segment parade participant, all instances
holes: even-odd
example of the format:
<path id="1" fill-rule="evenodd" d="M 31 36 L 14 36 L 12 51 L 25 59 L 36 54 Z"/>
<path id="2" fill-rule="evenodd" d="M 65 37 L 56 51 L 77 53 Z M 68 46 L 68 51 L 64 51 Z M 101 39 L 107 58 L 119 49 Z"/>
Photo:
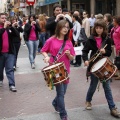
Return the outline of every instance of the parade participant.
<path id="1" fill-rule="evenodd" d="M 55 34 L 55 36 L 53 36 L 47 40 L 41 51 L 44 57 L 45 62 L 48 63 L 53 63 L 56 57 L 57 56 L 58 60 L 58 62 L 64 62 L 65 65 L 67 70 L 68 74 L 70 73 L 70 60 L 72 60 L 74 55 L 75 55 L 74 49 L 72 44 L 70 40 L 68 40 L 69 23 L 65 20 L 60 20 L 62 21 L 59 21 L 56 27 Z M 67 84 L 69 83 L 69 79 L 60 84 L 56 86 L 56 96 L 52 103 L 53 107 L 54 105 L 55 110 L 61 112 L 59 113 L 62 120 L 67 120 L 67 113 L 65 107 L 64 96 L 66 92 L 67 88 Z M 57 55 L 60 49 L 61 48 L 63 44 L 64 44 L 64 45 L 63 49 L 62 54 L 64 54 L 60 59 L 60 55 Z M 49 58 L 48 53 L 52 54 L 51 55 Z"/>
<path id="2" fill-rule="evenodd" d="M 4 74 L 4 67 L 5 69 L 6 75 L 8 79 L 9 83 L 9 88 L 12 92 L 16 92 L 17 91 L 15 87 L 14 71 L 13 67 L 14 65 L 14 49 L 13 45 L 12 38 L 13 37 L 15 33 L 15 29 L 12 27 L 10 27 L 10 22 L 5 20 L 7 19 L 6 18 L 5 13 L 0 13 L 0 86 L 4 85 L 3 84 Z"/>
<path id="3" fill-rule="evenodd" d="M 89 66 L 90 64 L 88 58 L 88 54 L 91 49 L 91 55 L 90 55 L 91 57 L 99 50 L 103 57 L 104 56 L 108 56 L 108 57 L 110 56 L 112 51 L 111 50 L 111 41 L 107 36 L 106 38 L 107 34 L 106 24 L 104 20 L 96 20 L 96 21 L 93 28 L 92 34 L 87 41 L 83 49 L 83 54 L 82 56 L 85 63 L 85 66 Z M 110 80 L 106 80 L 108 81 L 102 83 L 105 94 L 105 96 L 107 100 L 111 115 L 115 117 L 120 117 L 120 113 L 118 112 L 114 102 L 113 99 L 113 98 L 110 85 Z M 87 110 L 91 110 L 92 108 L 92 103 L 91 105 L 92 98 L 96 89 L 97 85 L 99 81 L 97 77 L 91 73 L 90 74 L 91 82 L 87 93 L 86 100 L 86 108 Z M 106 48 L 102 47 L 107 44 Z"/>
<path id="4" fill-rule="evenodd" d="M 18 54 L 20 47 L 21 43 L 20 32 L 22 33 L 23 31 L 22 27 L 19 25 L 19 21 L 17 21 L 17 19 L 13 17 L 12 19 L 11 17 L 11 23 L 14 28 L 16 31 L 16 33 L 12 38 L 15 51 L 15 55 L 14 66 L 14 70 L 16 70 L 16 67 Z"/>
<path id="5" fill-rule="evenodd" d="M 26 42 L 27 48 L 28 46 L 29 54 L 29 59 L 31 64 L 31 68 L 34 69 L 35 69 L 35 62 L 36 52 L 38 48 L 39 38 L 40 27 L 38 23 L 36 21 L 35 15 L 31 15 L 30 14 L 28 23 L 25 24 L 24 31 L 24 38 Z"/>

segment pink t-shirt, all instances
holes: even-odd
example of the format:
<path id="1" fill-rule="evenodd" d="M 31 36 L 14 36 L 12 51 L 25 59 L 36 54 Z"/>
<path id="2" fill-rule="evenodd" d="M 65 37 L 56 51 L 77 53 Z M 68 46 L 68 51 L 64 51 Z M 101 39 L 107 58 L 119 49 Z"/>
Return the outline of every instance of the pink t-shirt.
<path id="1" fill-rule="evenodd" d="M 116 50 L 116 54 L 118 55 L 120 50 L 120 25 L 119 27 L 111 29 L 113 30 L 114 29 L 113 38 Z"/>
<path id="2" fill-rule="evenodd" d="M 60 40 L 54 37 L 52 37 L 48 39 L 45 44 L 41 50 L 41 52 L 46 52 L 51 54 L 50 61 L 51 64 L 52 62 L 53 64 L 54 60 L 52 56 L 56 56 L 63 43 L 63 40 Z M 64 62 L 66 68 L 69 74 L 70 72 L 70 61 L 66 54 L 64 54 L 63 57 L 62 56 L 59 60 L 60 55 L 58 58 L 59 59 L 58 62 Z M 66 50 L 70 50 L 70 54 L 74 56 L 75 56 L 75 52 L 71 41 L 69 40 L 67 40 L 65 46 L 63 50 L 63 51 L 62 55 Z M 69 79 L 68 81 L 67 79 L 65 83 L 69 83 Z"/>
<path id="3" fill-rule="evenodd" d="M 0 52 L 5 53 L 9 51 L 9 45 L 8 38 L 8 34 L 6 30 L 5 31 L 2 36 L 2 41 L 3 39 L 2 44 L 2 51 Z M 3 28 L 2 24 L 1 26 L 0 24 L 0 28 Z"/>
<path id="4" fill-rule="evenodd" d="M 100 49 L 101 48 L 102 38 L 100 37 L 95 37 L 96 42 L 97 44 L 97 48 Z"/>
<path id="5" fill-rule="evenodd" d="M 36 34 L 35 31 L 35 26 L 33 25 L 30 32 L 29 39 L 29 40 L 33 41 L 37 40 Z"/>

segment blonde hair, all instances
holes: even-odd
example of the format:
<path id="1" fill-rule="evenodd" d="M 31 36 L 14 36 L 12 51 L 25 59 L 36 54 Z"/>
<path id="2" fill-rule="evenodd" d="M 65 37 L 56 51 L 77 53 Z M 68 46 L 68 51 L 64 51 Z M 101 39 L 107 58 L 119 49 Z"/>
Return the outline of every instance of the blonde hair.
<path id="1" fill-rule="evenodd" d="M 40 14 L 39 17 L 39 21 L 45 21 L 45 16 L 42 14 Z"/>

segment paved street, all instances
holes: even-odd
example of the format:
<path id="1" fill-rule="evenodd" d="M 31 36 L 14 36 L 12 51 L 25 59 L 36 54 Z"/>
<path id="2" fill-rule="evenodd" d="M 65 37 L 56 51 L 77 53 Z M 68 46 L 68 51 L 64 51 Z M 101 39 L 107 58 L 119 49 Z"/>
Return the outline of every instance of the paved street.
<path id="1" fill-rule="evenodd" d="M 59 115 L 55 113 L 51 103 L 55 95 L 55 90 L 50 91 L 48 87 L 46 86 L 46 82 L 44 81 L 43 76 L 41 72 L 42 68 L 46 66 L 47 65 L 43 62 L 43 58 L 42 55 L 37 55 L 35 63 L 36 65 L 36 69 L 31 69 L 30 63 L 29 63 L 27 47 L 22 45 L 21 46 L 21 47 L 18 60 L 18 67 L 16 72 L 15 73 L 16 87 L 18 91 L 17 93 L 13 93 L 9 91 L 8 82 L 6 76 L 5 78 L 3 87 L 0 87 L 0 120 L 60 120 Z M 96 91 L 95 95 L 94 95 L 92 103 L 94 109 L 90 111 L 86 111 L 84 107 L 86 94 L 87 90 L 89 86 L 89 82 L 86 82 L 86 79 L 85 74 L 86 68 L 82 66 L 78 68 L 71 67 L 70 83 L 67 90 L 66 97 L 65 95 L 66 108 L 68 112 L 69 119 L 72 120 L 117 120 L 111 116 L 110 117 L 109 111 L 102 86 L 101 84 L 100 88 L 100 92 Z M 120 111 L 120 83 L 119 79 L 118 81 L 113 80 L 111 84 L 112 91 L 115 103 Z"/>

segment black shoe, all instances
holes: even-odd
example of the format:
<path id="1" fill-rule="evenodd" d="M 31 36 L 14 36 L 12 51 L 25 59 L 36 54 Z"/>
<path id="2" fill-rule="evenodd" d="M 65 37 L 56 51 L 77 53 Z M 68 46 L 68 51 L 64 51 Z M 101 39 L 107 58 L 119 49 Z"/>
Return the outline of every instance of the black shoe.
<path id="1" fill-rule="evenodd" d="M 70 64 L 72 65 L 76 65 L 76 63 L 71 62 Z"/>
<path id="2" fill-rule="evenodd" d="M 75 67 L 80 67 L 82 65 L 77 64 L 75 65 L 73 66 Z"/>
<path id="3" fill-rule="evenodd" d="M 15 86 L 11 86 L 9 87 L 10 91 L 15 92 L 17 92 L 17 88 L 16 90 Z"/>

